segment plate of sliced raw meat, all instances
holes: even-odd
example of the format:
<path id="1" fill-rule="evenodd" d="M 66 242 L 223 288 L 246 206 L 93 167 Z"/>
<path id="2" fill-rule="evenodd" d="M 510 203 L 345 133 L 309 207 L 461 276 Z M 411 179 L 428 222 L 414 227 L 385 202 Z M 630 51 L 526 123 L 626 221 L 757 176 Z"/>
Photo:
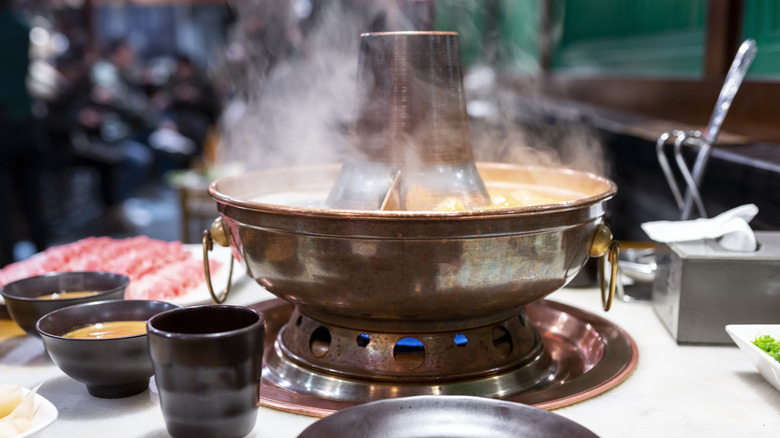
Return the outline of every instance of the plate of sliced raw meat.
<path id="1" fill-rule="evenodd" d="M 123 239 L 115 239 L 107 237 L 90 237 L 68 244 L 52 247 L 27 259 L 9 265 L 0 270 L 0 286 L 19 279 L 51 272 L 104 271 L 126 275 L 132 280 L 125 294 L 125 299 L 147 299 L 168 301 L 184 306 L 211 302 L 211 297 L 205 281 L 202 248 L 200 244 L 185 245 L 178 241 L 170 242 L 140 236 Z M 231 255 L 229 248 L 215 247 L 209 256 L 211 278 L 215 288 L 225 287 Z"/>

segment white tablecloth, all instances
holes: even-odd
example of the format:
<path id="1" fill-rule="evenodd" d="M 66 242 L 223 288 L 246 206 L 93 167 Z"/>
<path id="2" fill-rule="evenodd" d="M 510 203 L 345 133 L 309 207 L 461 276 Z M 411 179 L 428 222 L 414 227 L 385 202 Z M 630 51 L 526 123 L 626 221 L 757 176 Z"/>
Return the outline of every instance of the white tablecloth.
<path id="1" fill-rule="evenodd" d="M 611 320 L 628 332 L 638 345 L 639 361 L 634 373 L 620 385 L 594 398 L 553 411 L 583 425 L 602 437 L 704 437 L 780 437 L 780 393 L 764 380 L 735 346 L 678 346 L 647 303 L 616 302 L 611 311 L 605 314 L 600 308 L 599 294 L 596 289 L 565 289 L 550 295 L 549 299 L 579 307 Z M 29 388 L 44 382 L 39 392 L 59 409 L 59 418 L 41 433 L 39 437 L 167 437 L 154 383 L 147 391 L 133 397 L 111 400 L 92 398 L 84 385 L 61 373 L 45 354 L 41 340 L 20 335 L 0 343 L 0 383 L 17 383 Z M 293 438 L 317 419 L 260 407 L 258 414 L 258 423 L 250 437 Z M 275 297 L 247 280 L 238 287 L 231 301 L 237 304 L 248 304 Z"/>

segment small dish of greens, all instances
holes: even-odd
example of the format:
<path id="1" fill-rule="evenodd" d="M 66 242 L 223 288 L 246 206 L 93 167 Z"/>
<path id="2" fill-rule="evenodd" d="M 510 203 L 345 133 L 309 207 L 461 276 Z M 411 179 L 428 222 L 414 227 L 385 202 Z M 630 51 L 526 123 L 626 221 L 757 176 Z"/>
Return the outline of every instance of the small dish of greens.
<path id="1" fill-rule="evenodd" d="M 780 338 L 774 338 L 769 335 L 760 335 L 753 340 L 753 344 L 760 348 L 776 360 L 780 362 Z"/>
<path id="2" fill-rule="evenodd" d="M 735 324 L 725 326 L 726 331 L 740 349 L 748 358 L 758 370 L 761 375 L 780 392 L 780 324 L 769 325 L 753 324 Z"/>

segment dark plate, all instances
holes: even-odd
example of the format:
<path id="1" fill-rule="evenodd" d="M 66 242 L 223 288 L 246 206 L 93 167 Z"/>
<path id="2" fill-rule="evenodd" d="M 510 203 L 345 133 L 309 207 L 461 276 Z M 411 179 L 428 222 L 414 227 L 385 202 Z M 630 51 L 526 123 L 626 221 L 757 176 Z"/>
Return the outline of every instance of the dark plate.
<path id="1" fill-rule="evenodd" d="M 298 438 L 329 438 L 333 437 L 348 438 L 435 438 L 449 437 L 488 438 L 531 438 L 540 437 L 592 438 L 597 436 L 588 429 L 569 419 L 545 410 L 513 402 L 470 396 L 416 396 L 411 397 L 381 400 L 345 409 L 315 422 L 300 434 Z"/>

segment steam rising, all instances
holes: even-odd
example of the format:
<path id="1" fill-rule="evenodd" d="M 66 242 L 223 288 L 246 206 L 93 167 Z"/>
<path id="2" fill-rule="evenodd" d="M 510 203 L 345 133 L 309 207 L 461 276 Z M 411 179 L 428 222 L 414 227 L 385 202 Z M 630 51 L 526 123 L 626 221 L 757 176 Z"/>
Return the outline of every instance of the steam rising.
<path id="1" fill-rule="evenodd" d="M 551 109 L 538 98 L 526 96 L 520 99 L 515 95 L 497 93 L 488 97 L 487 103 L 476 101 L 490 106 L 490 114 L 471 123 L 472 143 L 476 161 L 499 162 L 528 165 L 559 166 L 605 175 L 609 170 L 603 154 L 602 140 L 596 128 L 582 120 L 578 112 L 572 119 L 572 110 L 563 115 L 559 110 Z"/>
<path id="2" fill-rule="evenodd" d="M 253 169 L 339 162 L 346 148 L 348 127 L 356 115 L 358 53 L 361 33 L 373 31 L 394 31 L 415 30 L 418 21 L 403 7 L 415 1 L 389 0 L 368 2 L 349 0 L 335 1 L 243 0 L 234 3 L 238 19 L 231 42 L 223 56 L 235 93 L 223 116 L 219 161 L 224 162 L 240 162 L 245 169 Z M 525 96 L 522 101 L 531 104 L 522 106 L 517 95 L 497 86 L 492 68 L 483 66 L 467 72 L 466 89 L 471 119 L 471 133 L 476 161 L 489 161 L 571 167 L 603 174 L 604 168 L 600 141 L 592 128 L 576 120 L 552 121 L 535 106 L 535 99 Z M 470 87 L 468 82 L 480 73 L 488 75 L 479 85 Z M 528 94 L 534 95 L 534 81 L 531 77 Z"/>

